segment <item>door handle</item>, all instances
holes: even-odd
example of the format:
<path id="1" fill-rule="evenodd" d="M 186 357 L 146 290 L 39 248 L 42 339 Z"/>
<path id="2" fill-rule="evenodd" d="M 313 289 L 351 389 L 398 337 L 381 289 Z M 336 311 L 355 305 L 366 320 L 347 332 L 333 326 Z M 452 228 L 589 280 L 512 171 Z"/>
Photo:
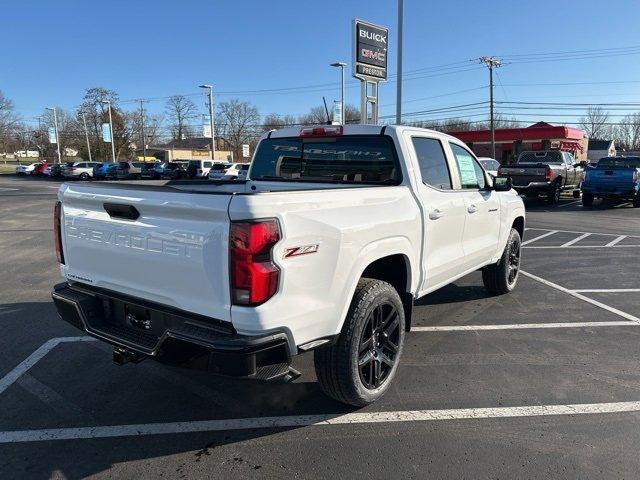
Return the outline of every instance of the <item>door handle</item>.
<path id="1" fill-rule="evenodd" d="M 468 213 L 475 213 L 477 212 L 477 208 L 476 205 L 472 204 L 470 206 L 469 204 L 468 210 L 467 208 Z"/>
<path id="2" fill-rule="evenodd" d="M 445 213 L 438 209 L 435 209 L 429 213 L 429 218 L 432 220 L 436 220 L 442 217 L 444 214 Z"/>

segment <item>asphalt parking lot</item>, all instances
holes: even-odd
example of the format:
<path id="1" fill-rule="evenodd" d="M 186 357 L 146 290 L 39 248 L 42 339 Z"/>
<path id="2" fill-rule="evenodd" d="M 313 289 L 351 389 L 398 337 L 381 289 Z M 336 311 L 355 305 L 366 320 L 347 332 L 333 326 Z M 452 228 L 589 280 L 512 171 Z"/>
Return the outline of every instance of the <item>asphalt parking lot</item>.
<path id="1" fill-rule="evenodd" d="M 0 176 L 0 247 L 3 253 L 0 307 L 0 478 L 158 477 L 179 478 L 327 478 L 546 478 L 550 477 L 635 478 L 640 470 L 640 301 L 640 210 L 625 204 L 582 207 L 579 201 L 567 197 L 557 206 L 529 202 L 520 284 L 513 294 L 493 298 L 485 292 L 479 274 L 473 274 L 419 301 L 398 375 L 389 393 L 377 404 L 355 411 L 324 397 L 315 381 L 311 355 L 300 356 L 296 366 L 304 375 L 291 384 L 260 384 L 212 377 L 204 373 L 174 369 L 151 362 L 114 366 L 108 346 L 79 336 L 78 331 L 58 319 L 50 299 L 51 286 L 60 281 L 52 245 L 51 210 L 59 182 Z"/>

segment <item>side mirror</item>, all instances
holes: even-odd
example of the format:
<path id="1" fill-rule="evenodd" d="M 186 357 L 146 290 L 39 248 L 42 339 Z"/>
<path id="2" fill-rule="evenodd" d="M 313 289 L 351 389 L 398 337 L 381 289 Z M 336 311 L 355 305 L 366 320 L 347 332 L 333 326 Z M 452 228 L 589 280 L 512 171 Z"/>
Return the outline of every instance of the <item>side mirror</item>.
<path id="1" fill-rule="evenodd" d="M 495 177 L 493 183 L 495 191 L 502 192 L 510 191 L 512 188 L 512 177 Z"/>

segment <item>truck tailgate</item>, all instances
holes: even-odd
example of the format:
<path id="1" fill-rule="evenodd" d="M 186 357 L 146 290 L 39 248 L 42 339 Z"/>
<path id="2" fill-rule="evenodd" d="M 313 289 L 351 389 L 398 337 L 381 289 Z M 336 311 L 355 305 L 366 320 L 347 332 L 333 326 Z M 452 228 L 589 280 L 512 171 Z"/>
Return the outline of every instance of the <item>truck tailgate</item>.
<path id="1" fill-rule="evenodd" d="M 546 166 L 540 166 L 534 165 L 526 166 L 505 167 L 500 168 L 499 175 L 510 176 L 515 186 L 525 186 L 532 182 L 542 182 L 546 181 Z"/>
<path id="2" fill-rule="evenodd" d="M 617 187 L 627 187 L 632 188 L 634 183 L 633 176 L 634 169 L 628 168 L 596 168 L 588 171 L 586 176 L 585 185 L 589 185 L 595 187 L 599 187 L 615 189 Z"/>
<path id="3" fill-rule="evenodd" d="M 230 321 L 230 302 L 228 272 L 228 240 L 229 224 L 228 209 L 231 193 L 200 194 L 124 185 L 72 185 L 62 185 L 58 195 L 62 205 L 62 236 L 65 264 L 62 269 L 68 280 L 103 288 L 225 321 Z M 134 208 L 132 216 L 137 218 L 123 218 L 131 211 L 128 205 Z"/>

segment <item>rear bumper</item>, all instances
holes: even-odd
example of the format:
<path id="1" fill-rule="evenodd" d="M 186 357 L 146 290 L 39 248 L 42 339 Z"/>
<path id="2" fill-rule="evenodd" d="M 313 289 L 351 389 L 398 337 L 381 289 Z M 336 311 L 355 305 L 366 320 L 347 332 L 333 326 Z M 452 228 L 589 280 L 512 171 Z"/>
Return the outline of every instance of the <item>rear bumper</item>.
<path id="1" fill-rule="evenodd" d="M 547 192 L 551 190 L 553 184 L 550 182 L 530 182 L 526 185 L 513 185 L 513 188 L 519 193 L 526 194 L 530 194 L 543 192 Z"/>
<path id="2" fill-rule="evenodd" d="M 287 376 L 291 362 L 291 353 L 286 332 L 271 332 L 255 336 L 241 335 L 235 332 L 231 324 L 150 303 L 146 301 L 87 286 L 70 285 L 64 282 L 55 286 L 51 296 L 61 318 L 77 328 L 89 334 L 139 358 L 152 358 L 162 362 L 185 367 L 205 370 L 222 375 L 263 380 L 273 380 Z"/>
<path id="3" fill-rule="evenodd" d="M 583 185 L 581 191 L 588 194 L 592 195 L 599 198 L 633 198 L 637 194 L 638 190 L 634 187 L 629 187 L 627 186 L 623 187 L 617 186 L 603 187 L 592 185 Z"/>

